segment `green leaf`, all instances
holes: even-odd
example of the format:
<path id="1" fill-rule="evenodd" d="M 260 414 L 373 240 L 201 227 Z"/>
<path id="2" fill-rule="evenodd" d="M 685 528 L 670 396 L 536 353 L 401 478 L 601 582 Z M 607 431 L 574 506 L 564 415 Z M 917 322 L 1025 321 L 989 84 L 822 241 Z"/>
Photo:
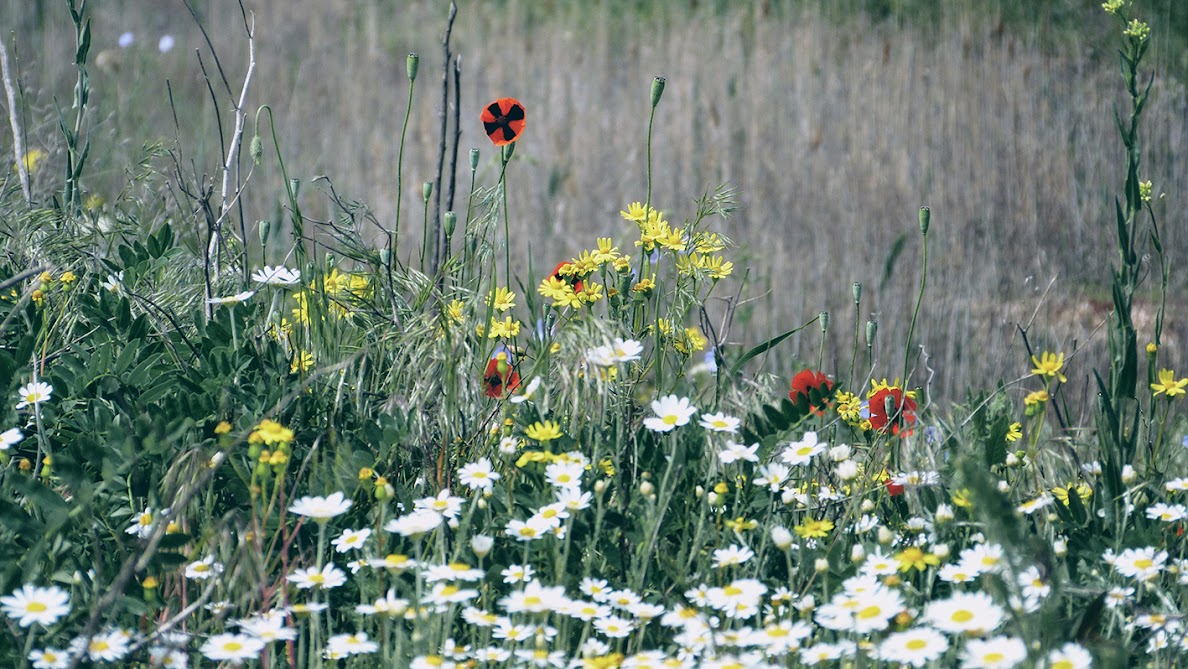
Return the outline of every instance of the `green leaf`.
<path id="1" fill-rule="evenodd" d="M 794 334 L 795 334 L 818 320 L 819 316 L 798 327 L 788 331 L 756 346 L 748 351 L 734 364 L 729 373 L 732 377 L 738 375 L 743 365 L 752 359 L 772 349 Z"/>

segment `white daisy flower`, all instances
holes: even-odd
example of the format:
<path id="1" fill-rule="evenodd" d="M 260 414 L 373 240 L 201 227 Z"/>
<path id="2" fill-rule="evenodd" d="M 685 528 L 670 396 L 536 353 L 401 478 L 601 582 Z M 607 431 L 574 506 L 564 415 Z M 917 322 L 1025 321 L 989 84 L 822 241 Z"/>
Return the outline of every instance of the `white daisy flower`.
<path id="1" fill-rule="evenodd" d="M 334 517 L 344 514 L 353 505 L 352 501 L 345 499 L 343 492 L 335 492 L 326 497 L 314 496 L 308 496 L 300 498 L 289 507 L 289 511 L 295 514 L 311 518 L 319 523 L 323 523 Z"/>
<path id="2" fill-rule="evenodd" d="M 651 403 L 651 407 L 656 416 L 645 418 L 644 424 L 648 429 L 658 432 L 669 432 L 677 427 L 686 425 L 697 411 L 696 407 L 692 406 L 687 398 L 679 398 L 675 395 L 667 395 Z"/>
<path id="3" fill-rule="evenodd" d="M 712 414 L 702 414 L 699 421 L 700 425 L 707 430 L 718 432 L 736 433 L 741 423 L 740 419 L 720 412 Z"/>
<path id="4" fill-rule="evenodd" d="M 261 640 L 246 634 L 235 634 L 225 633 L 210 637 L 199 650 L 208 659 L 217 661 L 228 660 L 237 663 L 256 658 L 264 648 L 265 643 Z"/>
<path id="5" fill-rule="evenodd" d="M 230 296 L 223 296 L 213 297 L 206 300 L 207 304 L 217 305 L 232 304 L 237 304 L 245 301 L 255 295 L 256 291 L 244 291 Z"/>
<path id="6" fill-rule="evenodd" d="M 20 429 L 15 427 L 0 433 L 0 451 L 6 451 L 11 447 L 15 445 L 24 439 L 24 436 Z"/>
<path id="7" fill-rule="evenodd" d="M 949 641 L 937 631 L 927 627 L 918 627 L 902 632 L 893 633 L 881 642 L 877 649 L 877 656 L 883 660 L 922 667 L 939 657 L 949 648 Z"/>
<path id="8" fill-rule="evenodd" d="M 361 549 L 365 543 L 367 539 L 371 536 L 372 530 L 367 527 L 357 531 L 349 528 L 343 530 L 341 534 L 330 543 L 335 547 L 337 553 L 345 553 L 353 549 Z"/>
<path id="9" fill-rule="evenodd" d="M 295 285 L 300 281 L 301 273 L 299 269 L 289 269 L 283 266 L 272 267 L 266 266 L 261 270 L 257 270 L 253 273 L 252 279 L 258 283 L 269 285 Z"/>
<path id="10" fill-rule="evenodd" d="M 42 382 L 32 382 L 22 386 L 18 389 L 18 393 L 21 399 L 18 403 L 15 408 L 19 410 L 31 405 L 36 405 L 49 400 L 53 391 L 53 387 L 49 384 Z"/>
<path id="11" fill-rule="evenodd" d="M 346 574 L 332 563 L 328 563 L 321 569 L 314 567 L 298 569 L 286 577 L 287 581 L 294 583 L 298 589 L 313 589 L 326 590 L 335 588 L 344 584 L 347 579 Z"/>
<path id="12" fill-rule="evenodd" d="M 224 569 L 223 565 L 215 560 L 214 555 L 209 555 L 201 560 L 190 563 L 186 568 L 184 572 L 185 578 L 193 580 L 207 580 L 222 573 Z"/>
<path id="13" fill-rule="evenodd" d="M 25 584 L 8 596 L 0 597 L 0 607 L 7 616 L 17 622 L 20 627 L 28 627 L 35 623 L 48 627 L 70 612 L 69 595 L 63 590 L 55 586 L 43 588 L 29 584 Z"/>
<path id="14" fill-rule="evenodd" d="M 738 461 L 757 462 L 758 458 L 757 452 L 759 447 L 758 443 L 747 446 L 728 440 L 724 449 L 718 452 L 719 461 L 725 464 L 730 464 Z"/>

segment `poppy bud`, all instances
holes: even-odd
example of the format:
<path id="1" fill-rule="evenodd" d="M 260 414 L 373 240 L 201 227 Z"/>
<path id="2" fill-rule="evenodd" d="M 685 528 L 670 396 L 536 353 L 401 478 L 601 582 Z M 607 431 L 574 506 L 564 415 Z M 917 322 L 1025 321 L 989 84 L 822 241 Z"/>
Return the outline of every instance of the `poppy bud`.
<path id="1" fill-rule="evenodd" d="M 414 52 L 408 55 L 406 61 L 406 71 L 410 83 L 414 81 L 417 75 L 419 64 L 419 54 Z"/>
<path id="2" fill-rule="evenodd" d="M 443 217 L 443 222 L 445 234 L 448 237 L 452 236 L 456 228 L 457 216 L 455 212 L 451 211 L 446 211 Z"/>
<path id="3" fill-rule="evenodd" d="M 423 201 L 427 203 L 432 195 L 433 187 L 433 182 L 427 181 L 423 183 L 422 195 L 423 193 Z"/>
<path id="4" fill-rule="evenodd" d="M 921 229 L 923 235 L 927 235 L 929 229 L 930 217 L 930 208 L 926 206 L 920 209 L 919 218 L 920 229 Z"/>
<path id="5" fill-rule="evenodd" d="M 852 292 L 855 304 L 859 303 L 861 298 L 862 291 L 863 285 L 859 282 L 854 282 L 852 286 Z"/>
<path id="6" fill-rule="evenodd" d="M 877 331 L 877 321 L 872 319 L 867 321 L 866 328 L 866 343 L 868 347 L 872 347 Z"/>
<path id="7" fill-rule="evenodd" d="M 299 192 L 300 185 L 300 181 L 295 178 L 289 180 L 289 190 L 291 197 L 296 198 Z"/>
<path id="8" fill-rule="evenodd" d="M 505 164 L 510 161 L 515 149 L 515 142 L 509 143 L 502 146 L 502 160 Z"/>
<path id="9" fill-rule="evenodd" d="M 829 311 L 821 311 L 819 317 L 821 330 L 823 334 L 828 331 L 829 319 Z"/>
<path id="10" fill-rule="evenodd" d="M 271 221 L 267 220 L 262 220 L 258 222 L 258 232 L 262 248 L 263 247 L 267 247 L 267 245 L 271 230 Z"/>
<path id="11" fill-rule="evenodd" d="M 250 155 L 255 165 L 260 165 L 262 161 L 263 151 L 263 139 L 258 135 L 254 135 L 249 146 Z"/>
<path id="12" fill-rule="evenodd" d="M 469 154 L 471 170 L 473 171 L 476 170 L 479 163 L 480 155 L 480 150 L 477 148 L 471 148 Z"/>
<path id="13" fill-rule="evenodd" d="M 389 266 L 391 256 L 390 249 L 386 248 L 381 248 L 379 253 L 381 264 L 385 267 Z"/>
<path id="14" fill-rule="evenodd" d="M 658 104 L 663 94 L 666 83 L 666 79 L 663 77 L 655 77 L 652 83 L 651 90 L 651 105 L 654 109 Z"/>

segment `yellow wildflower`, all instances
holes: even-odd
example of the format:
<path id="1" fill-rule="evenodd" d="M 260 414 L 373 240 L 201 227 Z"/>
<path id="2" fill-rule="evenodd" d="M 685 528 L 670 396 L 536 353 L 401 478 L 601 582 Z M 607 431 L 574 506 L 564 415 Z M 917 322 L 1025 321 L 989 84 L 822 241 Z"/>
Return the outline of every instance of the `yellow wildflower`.
<path id="1" fill-rule="evenodd" d="M 276 444 L 289 444 L 295 439 L 293 431 L 270 419 L 263 419 L 249 436 L 249 443 L 253 443 L 257 444 L 262 443 L 270 446 Z"/>
<path id="2" fill-rule="evenodd" d="M 498 321 L 492 316 L 489 332 L 486 336 L 491 339 L 502 338 L 509 339 L 518 336 L 521 326 L 518 320 L 514 320 L 510 317 L 506 317 L 503 321 Z"/>
<path id="3" fill-rule="evenodd" d="M 645 277 L 632 286 L 632 291 L 639 293 L 647 293 L 655 288 L 655 279 L 656 275 L 652 274 L 650 278 Z"/>
<path id="4" fill-rule="evenodd" d="M 561 437 L 562 433 L 556 421 L 545 421 L 535 423 L 526 429 L 525 433 L 528 438 L 540 442 L 547 442 Z"/>
<path id="5" fill-rule="evenodd" d="M 1005 436 L 1006 442 L 1014 442 L 1022 437 L 1022 424 L 1019 422 L 1014 422 L 1009 426 L 1007 434 Z"/>
<path id="6" fill-rule="evenodd" d="M 42 149 L 35 148 L 27 151 L 23 157 L 23 161 L 27 172 L 31 174 L 35 173 L 48 154 Z M 14 164 L 13 172 L 19 172 L 18 166 Z"/>
<path id="7" fill-rule="evenodd" d="M 628 205 L 627 211 L 621 211 L 620 214 L 626 220 L 637 222 L 641 222 L 648 218 L 649 211 L 655 211 L 639 202 L 633 202 Z"/>
<path id="8" fill-rule="evenodd" d="M 940 560 L 938 556 L 932 553 L 927 553 L 922 549 L 917 546 L 911 546 L 898 553 L 893 556 L 899 563 L 899 570 L 906 572 L 913 568 L 919 571 L 923 571 L 929 566 L 935 566 L 939 564 Z"/>
<path id="9" fill-rule="evenodd" d="M 1070 492 L 1075 492 L 1082 501 L 1088 500 L 1092 495 L 1092 488 L 1085 483 L 1071 483 L 1064 487 L 1056 487 L 1051 489 L 1052 495 L 1067 507 L 1069 504 L 1069 496 Z"/>
<path id="10" fill-rule="evenodd" d="M 66 286 L 68 286 L 78 278 L 72 271 L 67 270 L 60 276 L 59 280 Z"/>
<path id="11" fill-rule="evenodd" d="M 1031 359 L 1035 367 L 1031 370 L 1034 375 L 1057 379 L 1063 383 L 1067 382 L 1067 378 L 1060 372 L 1064 364 L 1064 353 L 1055 354 L 1045 351 L 1040 359 L 1033 356 Z"/>
<path id="12" fill-rule="evenodd" d="M 214 434 L 219 435 L 228 434 L 232 429 L 232 425 L 227 421 L 223 420 L 216 425 L 214 429 Z"/>
<path id="13" fill-rule="evenodd" d="M 613 262 L 620 258 L 619 250 L 614 246 L 612 238 L 598 238 L 597 241 L 598 248 L 591 253 L 592 258 L 600 265 L 609 262 Z"/>
<path id="14" fill-rule="evenodd" d="M 308 351 L 301 351 L 295 355 L 290 367 L 291 372 L 295 373 L 308 371 L 314 367 L 315 361 L 312 353 Z"/>
<path id="15" fill-rule="evenodd" d="M 462 323 L 464 319 L 464 303 L 458 299 L 454 299 L 447 305 L 446 314 L 448 320 L 451 325 L 458 325 Z"/>
<path id="16" fill-rule="evenodd" d="M 828 536 L 829 532 L 834 529 L 834 523 L 829 519 L 813 520 L 810 519 L 804 523 L 794 526 L 793 529 L 797 534 L 803 538 L 822 538 Z"/>
<path id="17" fill-rule="evenodd" d="M 514 307 L 515 294 L 505 287 L 497 287 L 494 292 L 494 302 L 493 307 L 495 311 L 502 313 Z M 492 305 L 492 294 L 489 292 L 484 304 Z"/>
<path id="18" fill-rule="evenodd" d="M 858 395 L 840 390 L 835 395 L 836 399 L 835 408 L 840 417 L 845 421 L 852 424 L 861 420 L 862 400 Z"/>
<path id="19" fill-rule="evenodd" d="M 1173 370 L 1167 369 L 1163 369 L 1158 372 L 1158 381 L 1151 384 L 1151 388 L 1154 392 L 1154 397 L 1164 393 L 1169 400 L 1179 395 L 1186 395 L 1185 386 L 1188 386 L 1188 378 L 1183 378 L 1175 381 Z"/>
<path id="20" fill-rule="evenodd" d="M 730 275 L 733 269 L 733 263 L 729 261 L 725 261 L 722 256 L 714 256 L 710 258 L 703 259 L 702 266 L 708 271 L 711 278 L 716 279 L 722 279 Z"/>

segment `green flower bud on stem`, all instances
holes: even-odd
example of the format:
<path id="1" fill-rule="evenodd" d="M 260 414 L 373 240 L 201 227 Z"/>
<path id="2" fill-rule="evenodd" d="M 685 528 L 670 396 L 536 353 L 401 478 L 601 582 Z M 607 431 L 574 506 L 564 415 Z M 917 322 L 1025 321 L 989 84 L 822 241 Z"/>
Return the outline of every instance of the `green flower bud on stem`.
<path id="1" fill-rule="evenodd" d="M 821 311 L 819 317 L 821 332 L 825 333 L 828 329 L 829 321 L 830 316 L 828 311 Z"/>
<path id="2" fill-rule="evenodd" d="M 250 143 L 250 155 L 255 165 L 260 165 L 262 161 L 263 151 L 263 143 L 262 138 L 258 135 L 254 135 Z"/>
<path id="3" fill-rule="evenodd" d="M 929 207 L 925 206 L 920 208 L 919 219 L 920 228 L 923 235 L 927 235 L 929 229 L 930 219 L 930 211 Z"/>
<path id="4" fill-rule="evenodd" d="M 419 54 L 415 53 L 415 52 L 408 55 L 406 61 L 406 70 L 409 81 L 414 82 L 417 75 L 419 64 Z"/>
<path id="5" fill-rule="evenodd" d="M 858 282 L 854 282 L 852 286 L 852 291 L 853 297 L 855 304 L 860 303 L 862 292 L 862 283 Z"/>
<path id="6" fill-rule="evenodd" d="M 666 84 L 666 79 L 663 77 L 655 77 L 652 83 L 651 90 L 651 104 L 652 108 L 655 108 L 661 100 Z"/>
<path id="7" fill-rule="evenodd" d="M 270 236 L 271 228 L 271 221 L 267 220 L 262 220 L 258 222 L 258 232 L 260 240 L 262 246 L 266 247 Z"/>
<path id="8" fill-rule="evenodd" d="M 477 148 L 471 148 L 469 154 L 470 166 L 472 171 L 476 170 L 479 163 L 480 155 L 480 150 Z"/>
<path id="9" fill-rule="evenodd" d="M 872 346 L 876 336 L 878 327 L 876 320 L 868 320 L 866 327 L 866 343 L 868 347 Z"/>
<path id="10" fill-rule="evenodd" d="M 456 228 L 457 216 L 455 212 L 451 211 L 447 211 L 443 216 L 443 223 L 445 234 L 448 237 L 452 236 Z"/>
<path id="11" fill-rule="evenodd" d="M 502 160 L 505 165 L 511 158 L 515 151 L 516 143 L 512 142 L 514 143 L 507 144 L 502 147 Z"/>
<path id="12" fill-rule="evenodd" d="M 427 181 L 423 183 L 423 200 L 426 204 L 430 199 L 432 194 L 433 188 L 433 182 Z"/>

